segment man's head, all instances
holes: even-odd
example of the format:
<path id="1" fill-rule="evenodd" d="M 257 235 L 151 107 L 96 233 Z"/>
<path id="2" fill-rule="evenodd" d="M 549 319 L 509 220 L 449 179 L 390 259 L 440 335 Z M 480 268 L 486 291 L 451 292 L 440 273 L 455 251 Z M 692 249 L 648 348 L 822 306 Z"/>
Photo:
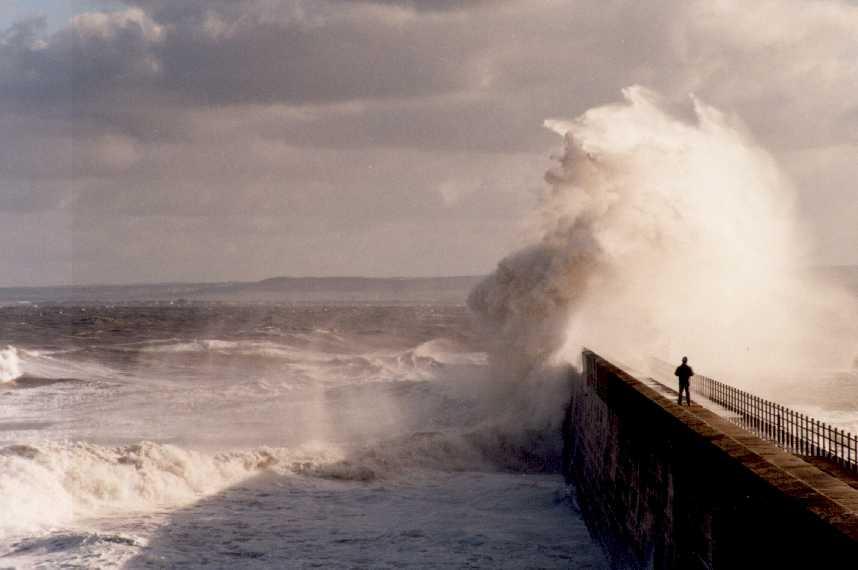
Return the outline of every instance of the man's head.
<path id="1" fill-rule="evenodd" d="M 688 358 L 684 356 L 682 358 L 682 363 L 685 364 L 687 363 Z"/>

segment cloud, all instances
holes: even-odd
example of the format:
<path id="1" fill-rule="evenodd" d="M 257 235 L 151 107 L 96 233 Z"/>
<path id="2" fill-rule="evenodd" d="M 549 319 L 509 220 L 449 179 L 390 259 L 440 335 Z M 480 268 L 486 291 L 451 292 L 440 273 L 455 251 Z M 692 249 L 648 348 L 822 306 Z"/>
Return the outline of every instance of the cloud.
<path id="1" fill-rule="evenodd" d="M 664 107 L 682 115 L 691 113 L 690 92 L 742 118 L 758 139 L 784 161 L 801 156 L 797 176 L 808 222 L 820 231 L 820 259 L 851 259 L 853 235 L 828 227 L 827 216 L 855 211 L 848 183 L 858 172 L 855 160 L 827 158 L 833 148 L 854 149 L 858 108 L 848 95 L 858 80 L 853 34 L 858 24 L 858 7 L 839 1 L 766 0 L 756 3 L 659 0 L 643 3 L 618 0 L 389 1 L 349 0 L 133 0 L 80 14 L 52 32 L 41 18 L 19 22 L 0 33 L 0 211 L 19 213 L 36 235 L 38 213 L 61 212 L 77 222 L 55 230 L 77 234 L 90 227 L 80 249 L 65 250 L 71 260 L 87 257 L 91 275 L 121 280 L 122 257 L 114 247 L 95 247 L 121 227 L 98 221 L 144 219 L 150 231 L 192 218 L 222 228 L 222 237 L 201 232 L 197 253 L 210 264 L 218 262 L 209 244 L 249 243 L 239 234 L 259 220 L 281 219 L 280 239 L 316 244 L 313 232 L 339 230 L 350 256 L 369 255 L 351 237 L 379 226 L 402 234 L 389 240 L 411 243 L 412 233 L 449 221 L 462 231 L 472 223 L 475 234 L 494 227 L 496 243 L 513 241 L 538 188 L 545 157 L 559 141 L 540 126 L 545 118 L 571 116 L 618 98 L 622 87 L 641 83 L 662 94 Z M 446 260 L 439 250 L 429 265 L 491 267 L 485 249 L 473 247 L 464 261 Z M 284 271 L 295 253 L 271 241 L 267 248 L 284 252 Z M 170 267 L 170 247 L 150 252 Z M 243 216 L 249 225 L 222 225 L 228 216 Z M 305 273 L 322 266 L 303 260 L 294 269 Z M 317 250 L 323 258 L 342 261 L 344 253 Z M 236 269 L 236 278 L 256 269 Z M 824 194 L 824 207 L 812 203 Z"/>

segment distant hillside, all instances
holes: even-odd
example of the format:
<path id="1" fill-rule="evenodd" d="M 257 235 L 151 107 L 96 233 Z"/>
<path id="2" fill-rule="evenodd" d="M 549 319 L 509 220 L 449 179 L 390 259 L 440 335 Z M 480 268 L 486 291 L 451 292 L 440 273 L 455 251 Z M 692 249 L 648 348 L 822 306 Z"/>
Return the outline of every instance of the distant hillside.
<path id="1" fill-rule="evenodd" d="M 419 302 L 464 303 L 468 293 L 480 280 L 481 276 L 455 276 L 449 277 L 415 278 L 314 277 L 276 277 L 254 282 L 194 283 L 50 287 L 0 288 L 0 303 L 28 302 L 39 303 L 111 302 L 118 303 L 141 301 L 149 302 L 160 301 L 187 302 L 198 301 L 253 302 Z"/>

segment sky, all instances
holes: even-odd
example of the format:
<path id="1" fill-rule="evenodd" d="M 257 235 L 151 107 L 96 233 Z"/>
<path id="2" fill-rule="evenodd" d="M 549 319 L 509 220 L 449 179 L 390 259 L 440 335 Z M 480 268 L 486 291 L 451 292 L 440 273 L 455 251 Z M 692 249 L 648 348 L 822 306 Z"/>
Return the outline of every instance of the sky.
<path id="1" fill-rule="evenodd" d="M 276 275 L 426 276 L 488 273 L 503 256 L 527 241 L 528 214 L 545 190 L 543 176 L 562 141 L 542 126 L 546 118 L 573 118 L 591 107 L 620 100 L 623 87 L 638 84 L 660 93 L 664 104 L 680 116 L 690 116 L 690 94 L 740 119 L 785 170 L 797 188 L 802 223 L 807 227 L 813 264 L 858 264 L 858 196 L 852 184 L 858 177 L 858 6 L 843 1 L 611 0 L 65 0 L 0 0 L 0 286 L 177 281 L 255 280 Z"/>

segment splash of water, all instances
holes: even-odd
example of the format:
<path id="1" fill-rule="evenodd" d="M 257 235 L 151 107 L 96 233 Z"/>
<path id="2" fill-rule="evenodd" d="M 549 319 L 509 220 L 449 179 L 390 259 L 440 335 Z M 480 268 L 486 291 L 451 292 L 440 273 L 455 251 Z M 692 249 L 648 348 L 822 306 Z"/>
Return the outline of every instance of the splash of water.
<path id="1" fill-rule="evenodd" d="M 687 123 L 661 110 L 656 95 L 638 86 L 624 90 L 624 103 L 594 108 L 572 121 L 550 120 L 545 125 L 562 136 L 565 143 L 557 165 L 545 176 L 549 186 L 533 224 L 537 237 L 531 246 L 503 260 L 495 273 L 473 292 L 469 305 L 499 328 L 506 343 L 512 343 L 530 364 L 551 355 L 574 361 L 584 345 L 639 364 L 652 354 L 675 360 L 687 353 L 698 370 L 740 381 L 776 377 L 800 368 L 850 366 L 858 332 L 846 317 L 854 313 L 855 303 L 845 292 L 809 278 L 802 272 L 812 245 L 799 221 L 794 190 L 772 158 L 737 121 L 694 99 L 695 122 Z"/>
<path id="2" fill-rule="evenodd" d="M 5 349 L 0 350 L 0 383 L 10 382 L 20 377 L 22 373 L 20 365 L 20 361 L 17 349 L 13 346 L 9 346 Z"/>

